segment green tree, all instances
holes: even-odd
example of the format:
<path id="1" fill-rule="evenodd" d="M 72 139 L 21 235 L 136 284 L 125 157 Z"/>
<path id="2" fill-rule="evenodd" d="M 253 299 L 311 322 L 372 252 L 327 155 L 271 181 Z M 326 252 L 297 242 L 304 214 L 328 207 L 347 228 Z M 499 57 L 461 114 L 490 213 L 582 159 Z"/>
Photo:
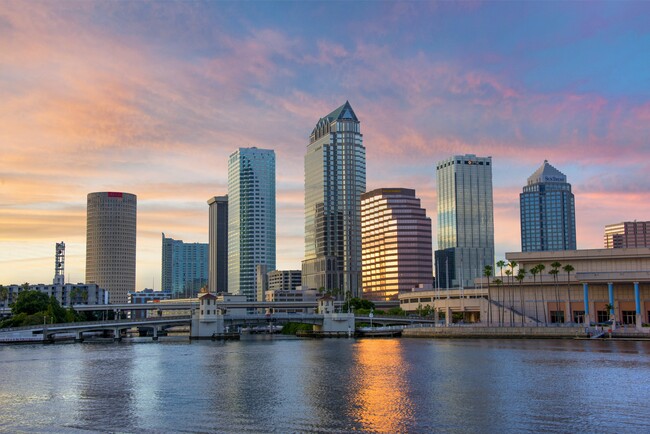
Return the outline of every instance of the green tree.
<path id="1" fill-rule="evenodd" d="M 543 281 L 542 276 L 543 276 L 543 272 L 546 268 L 545 265 L 540 263 L 540 264 L 536 265 L 540 275 L 540 286 L 542 302 L 544 317 L 544 322 L 546 327 L 548 325 L 547 314 L 547 308 L 544 295 Z"/>
<path id="2" fill-rule="evenodd" d="M 0 285 L 0 300 L 4 301 L 3 307 L 7 307 L 7 304 L 9 292 L 8 288 L 2 285 Z"/>
<path id="3" fill-rule="evenodd" d="M 48 295 L 36 290 L 27 290 L 19 293 L 12 307 L 12 313 L 16 315 L 23 313 L 31 315 L 47 310 L 50 301 Z"/>
<path id="4" fill-rule="evenodd" d="M 571 300 L 570 289 L 570 276 L 571 272 L 575 270 L 573 266 L 570 264 L 567 264 L 561 268 L 566 272 L 567 272 L 567 297 L 569 309 L 569 314 L 570 318 L 569 322 L 573 323 L 573 316 Z"/>
<path id="5" fill-rule="evenodd" d="M 561 262 L 556 261 L 551 264 L 552 269 L 548 272 L 553 276 L 554 282 L 554 288 L 556 300 L 556 317 L 560 309 L 560 299 L 558 285 L 558 278 L 559 270 L 561 267 Z"/>
<path id="6" fill-rule="evenodd" d="M 495 278 L 493 282 L 496 286 L 497 284 L 497 294 L 501 293 L 500 292 L 500 289 L 503 282 L 501 279 L 497 278 L 496 280 Z M 503 315 L 500 314 L 499 317 L 499 322 L 498 322 L 500 326 L 503 325 Z"/>
<path id="7" fill-rule="evenodd" d="M 533 287 L 533 296 L 535 308 L 535 313 L 536 325 L 539 326 L 539 319 L 537 301 L 537 296 L 536 277 L 539 272 L 538 266 L 533 266 L 530 270 L 530 272 L 533 277 L 534 284 Z"/>
<path id="8" fill-rule="evenodd" d="M 401 307 L 397 306 L 399 307 L 394 307 L 388 310 L 387 314 L 389 315 L 400 316 L 406 316 L 406 313 Z"/>
<path id="9" fill-rule="evenodd" d="M 491 326 L 492 320 L 492 304 L 491 295 L 490 278 L 493 273 L 493 267 L 490 265 L 484 265 L 483 276 L 487 278 L 488 299 L 488 303 L 487 318 L 488 326 Z"/>
<path id="10" fill-rule="evenodd" d="M 525 324 L 525 320 L 526 312 L 524 300 L 524 294 L 522 288 L 522 283 L 525 278 L 526 270 L 520 267 L 517 274 L 514 278 L 518 281 L 519 287 L 520 302 L 521 310 L 520 314 L 521 318 L 521 323 L 523 327 Z"/>
<path id="11" fill-rule="evenodd" d="M 507 279 L 506 283 L 508 286 L 508 294 L 506 295 L 504 291 L 504 298 L 508 297 L 509 301 L 510 321 L 510 326 L 512 326 L 514 321 L 513 301 L 512 294 L 512 288 L 511 279 L 512 271 L 510 270 L 506 270 L 505 273 L 507 277 Z"/>
<path id="12" fill-rule="evenodd" d="M 505 290 L 500 284 L 497 293 L 499 294 L 498 297 L 500 304 L 500 316 L 499 321 L 500 325 L 504 325 L 505 319 Z M 506 262 L 503 260 L 499 260 L 496 264 L 500 271 L 500 279 L 501 285 L 503 282 L 503 269 L 506 265 Z"/>

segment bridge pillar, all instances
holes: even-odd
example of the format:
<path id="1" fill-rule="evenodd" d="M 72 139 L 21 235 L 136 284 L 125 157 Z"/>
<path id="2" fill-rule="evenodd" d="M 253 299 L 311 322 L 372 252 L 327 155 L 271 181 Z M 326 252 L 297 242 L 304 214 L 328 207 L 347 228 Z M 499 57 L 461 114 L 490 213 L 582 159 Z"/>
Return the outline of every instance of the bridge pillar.
<path id="1" fill-rule="evenodd" d="M 78 342 L 83 342 L 83 331 L 80 331 L 76 333 L 76 336 L 75 341 Z"/>
<path id="2" fill-rule="evenodd" d="M 636 316 L 636 328 L 641 330 L 643 321 L 642 314 L 640 296 L 639 282 L 634 282 L 634 294 L 635 298 Z"/>
<path id="3" fill-rule="evenodd" d="M 445 325 L 448 326 L 452 323 L 452 312 L 450 307 L 446 305 L 445 310 Z"/>
<path id="4" fill-rule="evenodd" d="M 120 329 L 117 327 L 116 326 L 113 330 L 114 335 L 113 337 L 114 341 L 121 341 L 122 337 L 121 339 Z"/>
<path id="5" fill-rule="evenodd" d="M 314 327 L 314 331 L 319 331 L 329 333 L 347 333 L 355 329 L 355 317 L 353 313 L 327 313 L 323 315 L 323 326 L 315 325 Z"/>
<path id="6" fill-rule="evenodd" d="M 588 283 L 584 282 L 583 285 L 584 308 L 585 312 L 584 319 L 584 323 L 586 327 L 589 327 L 591 322 L 590 318 L 589 303 L 589 298 Z"/>
<path id="7" fill-rule="evenodd" d="M 153 328 L 153 340 L 156 341 L 158 340 L 158 328 L 159 327 L 155 326 Z"/>

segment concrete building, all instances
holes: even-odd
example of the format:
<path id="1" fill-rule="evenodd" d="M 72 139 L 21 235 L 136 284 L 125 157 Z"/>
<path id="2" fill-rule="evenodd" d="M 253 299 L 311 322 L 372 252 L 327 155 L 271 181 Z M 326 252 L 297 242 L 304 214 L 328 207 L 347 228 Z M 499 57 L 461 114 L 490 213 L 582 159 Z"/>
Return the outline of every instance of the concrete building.
<path id="1" fill-rule="evenodd" d="M 273 289 L 265 291 L 265 301 L 272 302 L 314 302 L 314 306 L 321 296 L 317 290 L 313 289 L 296 289 L 292 290 L 280 289 Z M 314 308 L 286 308 L 267 308 L 267 312 L 272 313 L 314 313 Z"/>
<path id="2" fill-rule="evenodd" d="M 473 287 L 474 279 L 481 276 L 485 265 L 494 265 L 494 235 L 491 157 L 478 157 L 472 154 L 452 156 L 436 164 L 437 191 L 437 248 L 435 255 L 436 280 L 439 286 L 444 288 L 461 287 Z"/>
<path id="3" fill-rule="evenodd" d="M 68 283 L 66 284 L 32 284 L 25 288 L 21 285 L 14 284 L 6 286 L 8 293 L 6 300 L 0 300 L 0 307 L 4 308 L 8 307 L 15 301 L 20 293 L 26 290 L 35 290 L 45 294 L 49 297 L 54 296 L 61 306 L 66 307 L 76 305 L 109 304 L 109 292 L 95 284 L 77 283 L 76 284 Z"/>
<path id="4" fill-rule="evenodd" d="M 497 285 L 482 278 L 476 280 L 475 290 L 461 289 L 450 291 L 430 290 L 399 294 L 400 306 L 408 312 L 413 312 L 420 306 L 430 305 L 436 311 L 446 314 L 450 321 L 478 322 L 484 325 L 501 326 L 542 326 L 602 324 L 606 327 L 613 318 L 614 327 L 620 326 L 629 327 L 650 333 L 650 328 L 642 325 L 650 323 L 650 248 L 570 250 L 550 252 L 525 252 L 505 253 L 509 261 L 516 261 L 521 268 L 528 271 L 521 283 L 513 279 L 504 278 L 503 284 Z M 545 267 L 541 272 L 529 273 L 540 264 Z M 555 261 L 560 264 L 557 274 L 553 274 Z M 568 273 L 564 267 L 570 264 L 573 270 Z"/>
<path id="5" fill-rule="evenodd" d="M 130 292 L 128 294 L 128 304 L 136 304 L 157 303 L 164 300 L 172 300 L 172 291 L 155 291 L 152 289 L 146 288 L 142 291 Z M 138 310 L 131 312 L 130 318 L 145 318 L 147 314 L 147 311 Z"/>
<path id="6" fill-rule="evenodd" d="M 209 292 L 214 294 L 219 293 L 228 292 L 228 195 L 223 196 L 216 196 L 208 200 L 209 212 Z"/>
<path id="7" fill-rule="evenodd" d="M 523 252 L 541 251 L 576 250 L 576 230 L 574 196 L 565 175 L 546 161 L 528 178 L 527 183 L 520 195 L 521 246 Z"/>
<path id="8" fill-rule="evenodd" d="M 432 257 L 432 243 L 431 220 L 426 215 L 426 210 L 420 207 L 420 199 L 415 196 L 415 190 L 400 188 L 383 188 L 364 193 L 361 197 L 362 265 L 362 276 L 363 298 L 378 301 L 397 300 L 398 292 L 409 291 L 419 284 L 431 284 L 433 280 Z"/>
<path id="9" fill-rule="evenodd" d="M 87 284 L 93 283 L 106 290 L 111 294 L 111 303 L 127 303 L 128 298 L 127 293 L 135 290 L 137 201 L 136 195 L 128 193 L 116 192 L 96 192 L 87 195 L 86 280 Z"/>
<path id="10" fill-rule="evenodd" d="M 366 161 L 359 120 L 348 101 L 344 104 L 318 121 L 310 136 L 310 140 L 305 157 L 305 258 L 302 264 L 302 287 L 314 288 L 336 289 L 354 296 L 360 296 L 361 274 L 361 225 L 360 198 L 366 187 Z"/>
<path id="11" fill-rule="evenodd" d="M 164 233 L 162 235 L 162 272 L 161 285 L 162 291 L 171 292 L 173 297 L 192 297 L 198 294 L 201 289 L 208 283 L 208 262 L 209 249 L 207 243 L 185 243 L 181 240 L 176 240 L 166 237 Z"/>
<path id="12" fill-rule="evenodd" d="M 604 243 L 604 248 L 627 248 L 650 247 L 650 221 L 639 222 L 635 221 L 607 225 L 605 228 Z"/>
<path id="13" fill-rule="evenodd" d="M 293 291 L 297 290 L 301 285 L 301 281 L 302 275 L 301 270 L 275 270 L 268 272 L 268 286 L 266 290 Z"/>
<path id="14" fill-rule="evenodd" d="M 228 285 L 230 293 L 246 295 L 248 301 L 255 301 L 257 297 L 256 266 L 262 264 L 273 270 L 276 266 L 276 215 L 275 192 L 275 153 L 271 150 L 254 148 L 240 148 L 230 156 L 228 166 Z"/>

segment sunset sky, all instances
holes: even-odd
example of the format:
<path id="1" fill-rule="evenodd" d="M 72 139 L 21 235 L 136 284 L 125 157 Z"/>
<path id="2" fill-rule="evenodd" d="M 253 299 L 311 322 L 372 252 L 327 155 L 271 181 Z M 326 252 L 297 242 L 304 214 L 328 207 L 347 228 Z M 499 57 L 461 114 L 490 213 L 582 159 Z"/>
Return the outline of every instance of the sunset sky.
<path id="1" fill-rule="evenodd" d="M 650 220 L 650 2 L 415 2 L 366 1 L 362 2 L 277 2 L 0 1 L 0 283 L 52 283 L 55 242 L 67 242 L 66 275 L 72 283 L 85 280 L 85 242 L 86 194 L 97 191 L 125 191 L 138 195 L 137 288 L 160 287 L 161 234 L 188 242 L 208 242 L 208 198 L 227 193 L 227 157 L 238 148 L 253 146 L 276 150 L 277 196 L 277 264 L 279 269 L 300 268 L 303 252 L 303 159 L 310 132 L 319 118 L 349 100 L 360 120 L 367 152 L 367 190 L 382 187 L 415 188 L 433 222 L 435 247 L 436 217 L 435 162 L 451 155 L 469 153 L 493 157 L 496 258 L 520 249 L 519 194 L 527 179 L 545 159 L 566 174 L 575 194 L 578 248 L 601 248 L 604 225 L 627 220 Z"/>

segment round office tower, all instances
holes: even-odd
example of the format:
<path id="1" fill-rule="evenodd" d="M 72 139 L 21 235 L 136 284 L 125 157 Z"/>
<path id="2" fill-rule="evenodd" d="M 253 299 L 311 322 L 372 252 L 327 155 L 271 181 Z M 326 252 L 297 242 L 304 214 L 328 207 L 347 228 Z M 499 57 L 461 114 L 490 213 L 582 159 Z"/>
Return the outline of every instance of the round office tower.
<path id="1" fill-rule="evenodd" d="M 87 199 L 86 275 L 86 283 L 93 283 L 109 291 L 110 302 L 114 304 L 127 303 L 127 293 L 135 291 L 136 249 L 137 196 L 133 194 L 118 192 L 96 192 L 88 194 Z"/>

